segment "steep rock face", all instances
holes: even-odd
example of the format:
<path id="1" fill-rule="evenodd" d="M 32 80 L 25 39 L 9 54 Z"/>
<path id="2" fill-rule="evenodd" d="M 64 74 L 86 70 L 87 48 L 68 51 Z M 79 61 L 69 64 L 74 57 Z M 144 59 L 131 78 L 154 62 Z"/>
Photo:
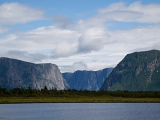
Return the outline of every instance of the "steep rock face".
<path id="1" fill-rule="evenodd" d="M 73 73 L 62 73 L 63 76 L 66 80 L 70 87 L 72 89 L 81 90 L 79 89 L 84 90 L 84 89 L 91 90 L 99 90 L 107 76 L 110 74 L 113 68 L 107 68 L 102 70 L 96 71 L 77 71 Z"/>
<path id="2" fill-rule="evenodd" d="M 65 89 L 69 88 L 69 87 L 65 80 L 60 72 L 60 71 L 56 65 L 48 63 L 49 64 L 35 64 L 18 60 L 6 58 L 1 57 L 3 58 L 0 58 L 0 86 L 3 87 L 10 89 L 17 87 L 19 87 L 28 88 L 29 86 L 35 89 L 42 89 L 46 85 L 48 89 L 56 88 L 59 89 Z"/>
<path id="3" fill-rule="evenodd" d="M 144 91 L 160 91 L 160 51 L 156 50 L 150 50 L 152 51 L 141 52 L 137 52 L 130 54 L 129 54 L 119 63 L 108 77 L 103 84 L 101 89 L 104 90 L 122 90 L 139 91 L 143 90 Z"/>
<path id="4" fill-rule="evenodd" d="M 66 73 L 62 73 L 64 79 L 67 81 L 72 77 L 73 73 L 68 73 L 67 71 Z"/>

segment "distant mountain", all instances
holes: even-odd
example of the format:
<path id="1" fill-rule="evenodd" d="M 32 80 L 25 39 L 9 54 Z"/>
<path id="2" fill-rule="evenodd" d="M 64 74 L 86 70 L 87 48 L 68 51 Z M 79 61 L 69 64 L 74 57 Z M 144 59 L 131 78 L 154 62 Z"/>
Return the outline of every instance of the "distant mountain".
<path id="1" fill-rule="evenodd" d="M 63 78 L 61 73 L 57 66 L 53 64 L 48 63 L 46 64 L 35 64 L 18 60 L 1 57 L 0 60 L 0 86 L 5 88 L 10 89 L 17 87 L 19 87 L 28 88 L 29 86 L 34 89 L 42 89 L 46 85 L 48 89 L 56 88 L 60 90 L 61 89 L 65 89 L 69 88 L 69 86 L 64 78 Z"/>
<path id="2" fill-rule="evenodd" d="M 160 51 L 156 50 L 150 50 L 152 51 L 141 52 L 137 52 L 130 54 L 129 54 L 114 68 L 112 72 L 108 77 L 103 84 L 101 88 L 103 90 L 109 90 L 113 91 L 118 90 L 140 91 L 142 90 L 145 91 L 160 91 Z"/>
<path id="3" fill-rule="evenodd" d="M 75 73 L 62 73 L 63 77 L 65 78 L 71 89 L 82 90 L 86 90 L 84 89 L 91 90 L 96 90 L 96 91 L 100 89 L 104 81 L 111 72 L 113 68 L 107 68 L 102 70 L 96 71 L 78 71 L 80 70 L 73 72 Z"/>
<path id="4" fill-rule="evenodd" d="M 72 76 L 74 73 L 73 73 L 65 72 L 67 73 L 62 73 L 63 78 L 68 82 L 68 81 Z"/>

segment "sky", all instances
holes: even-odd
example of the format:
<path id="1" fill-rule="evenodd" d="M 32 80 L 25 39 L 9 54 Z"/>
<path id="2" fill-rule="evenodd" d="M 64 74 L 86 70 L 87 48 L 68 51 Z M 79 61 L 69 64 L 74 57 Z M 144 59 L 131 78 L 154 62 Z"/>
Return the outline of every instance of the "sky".
<path id="1" fill-rule="evenodd" d="M 111 67 L 115 67 L 127 54 L 135 52 L 144 51 L 155 49 L 160 50 L 160 0 L 110 0 L 0 0 L 0 57 L 7 57 L 21 60 L 34 63 L 49 63 L 56 64 L 59 68 L 61 72 L 73 72 L 77 70 L 98 70 Z"/>

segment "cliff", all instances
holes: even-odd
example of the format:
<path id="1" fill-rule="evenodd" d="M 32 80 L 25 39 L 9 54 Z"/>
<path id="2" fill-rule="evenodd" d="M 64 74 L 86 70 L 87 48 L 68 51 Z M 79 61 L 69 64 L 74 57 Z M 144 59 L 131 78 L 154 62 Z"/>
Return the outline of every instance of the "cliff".
<path id="1" fill-rule="evenodd" d="M 64 73 L 62 74 L 64 78 L 65 80 L 66 78 L 66 80 L 69 85 L 71 89 L 82 90 L 86 90 L 84 89 L 89 90 L 96 91 L 100 89 L 104 81 L 111 72 L 113 68 L 107 68 L 102 70 L 96 71 L 79 71 L 81 70 L 76 71 L 73 73 Z"/>
<path id="2" fill-rule="evenodd" d="M 112 72 L 108 77 L 103 84 L 101 88 L 103 90 L 112 90 L 110 91 L 119 90 L 140 91 L 142 90 L 145 91 L 160 91 L 160 51 L 156 50 L 150 50 L 152 51 L 137 52 L 129 54 L 114 68 Z"/>
<path id="3" fill-rule="evenodd" d="M 60 90 L 69 88 L 69 86 L 63 77 L 60 71 L 56 65 L 48 63 L 46 64 L 35 64 L 18 60 L 14 59 L 7 58 L 1 57 L 0 60 L 0 86 L 5 88 L 10 89 L 17 87 L 21 87 L 26 88 L 30 87 L 34 89 L 42 89 L 46 85 L 48 89 L 56 88 Z"/>

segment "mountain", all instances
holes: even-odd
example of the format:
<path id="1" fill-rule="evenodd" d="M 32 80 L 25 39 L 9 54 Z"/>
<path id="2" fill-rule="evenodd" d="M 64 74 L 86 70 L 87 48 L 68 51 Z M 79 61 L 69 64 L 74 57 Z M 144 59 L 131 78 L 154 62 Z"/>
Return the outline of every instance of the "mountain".
<path id="1" fill-rule="evenodd" d="M 113 91 L 118 90 L 140 91 L 142 90 L 145 91 L 160 91 L 160 51 L 156 50 L 153 50 L 149 51 L 141 52 L 137 52 L 130 54 L 126 55 L 126 57 L 114 68 L 112 72 L 104 82 L 101 88 L 103 90 L 109 90 Z"/>
<path id="2" fill-rule="evenodd" d="M 68 82 L 68 80 L 72 77 L 73 73 L 65 72 L 67 73 L 62 73 L 63 78 Z"/>
<path id="3" fill-rule="evenodd" d="M 100 89 L 103 83 L 106 78 L 111 72 L 113 68 L 107 68 L 102 70 L 96 71 L 78 71 L 80 70 L 73 72 L 75 73 L 62 73 L 63 76 L 66 80 L 69 85 L 71 89 L 82 90 L 86 90 L 84 89 L 91 90 L 96 90 L 96 91 Z"/>
<path id="4" fill-rule="evenodd" d="M 7 58 L 1 57 L 0 60 L 0 86 L 5 88 L 10 89 L 17 87 L 21 87 L 26 88 L 30 87 L 34 89 L 42 89 L 46 85 L 48 89 L 56 88 L 60 90 L 69 88 L 69 86 L 64 78 L 63 78 L 61 73 L 57 66 L 53 64 L 48 63 L 46 64 L 35 64 L 18 60 L 14 59 Z"/>

